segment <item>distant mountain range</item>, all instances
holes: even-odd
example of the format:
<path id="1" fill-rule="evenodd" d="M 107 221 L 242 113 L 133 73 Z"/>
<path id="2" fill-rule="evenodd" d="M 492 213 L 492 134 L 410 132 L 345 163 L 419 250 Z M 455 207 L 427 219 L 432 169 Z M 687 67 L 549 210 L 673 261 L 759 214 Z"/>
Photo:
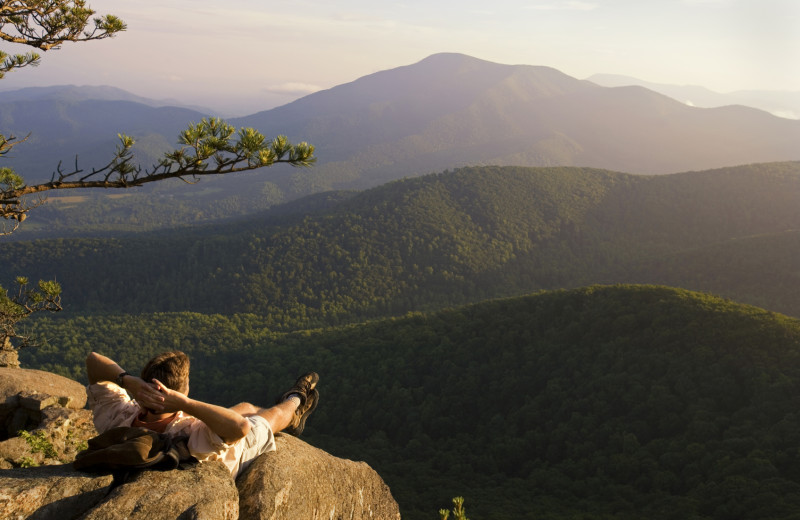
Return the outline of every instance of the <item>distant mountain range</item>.
<path id="1" fill-rule="evenodd" d="M 800 121 L 778 118 L 763 111 L 740 106 L 698 109 L 639 86 L 609 88 L 573 78 L 551 68 L 493 63 L 457 54 L 437 54 L 411 65 L 384 71 L 305 97 L 278 108 L 230 121 L 238 126 L 253 126 L 270 136 L 285 133 L 294 141 L 305 140 L 316 145 L 319 162 L 313 169 L 300 171 L 282 168 L 241 176 L 236 180 L 205 180 L 191 189 L 182 183 L 152 188 L 179 198 L 188 205 L 186 215 L 201 215 L 205 219 L 247 213 L 281 201 L 332 189 L 363 189 L 396 179 L 468 165 L 587 166 L 641 174 L 659 174 L 760 162 L 800 159 Z M 60 159 L 72 167 L 77 153 L 83 169 L 105 163 L 113 150 L 118 131 L 137 137 L 139 156 L 145 166 L 153 164 L 186 124 L 208 114 L 190 109 L 156 106 L 136 98 L 110 99 L 124 96 L 112 89 L 86 91 L 72 87 L 6 93 L 0 100 L 0 129 L 21 136 L 32 132 L 29 142 L 14 149 L 14 156 L 3 161 L 33 181 L 48 179 Z M 118 215 L 154 205 L 148 193 L 116 207 Z"/>
<path id="2" fill-rule="evenodd" d="M 412 65 L 381 72 L 314 94 L 281 107 L 236 120 L 240 124 L 257 127 L 269 134 L 281 131 L 317 144 L 324 162 L 312 172 L 315 181 L 334 187 L 370 186 L 398 177 L 422 174 L 450 167 L 481 164 L 534 166 L 589 166 L 643 174 L 667 173 L 749 163 L 800 158 L 800 121 L 787 121 L 747 107 L 729 107 L 707 110 L 694 108 L 640 87 L 605 88 L 587 81 L 581 81 L 546 67 L 500 65 L 457 54 L 438 54 Z"/>
<path id="3" fill-rule="evenodd" d="M 767 111 L 777 116 L 792 119 L 800 119 L 800 91 L 767 91 L 751 90 L 722 93 L 716 92 L 701 86 L 689 85 L 677 85 L 654 83 L 623 75 L 605 74 L 596 74 L 586 79 L 599 85 L 607 87 L 640 86 L 665 95 L 691 106 L 712 108 L 730 105 L 744 105 Z"/>
<path id="4" fill-rule="evenodd" d="M 0 91 L 0 102 L 4 103 L 11 102 L 45 100 L 57 98 L 67 102 L 99 100 L 112 101 L 128 101 L 142 104 L 153 107 L 160 107 L 164 106 L 186 108 L 204 113 L 214 113 L 209 108 L 187 105 L 176 99 L 155 99 L 139 96 L 119 88 L 110 86 L 72 85 L 63 85 L 61 86 L 31 87 L 15 90 Z"/>

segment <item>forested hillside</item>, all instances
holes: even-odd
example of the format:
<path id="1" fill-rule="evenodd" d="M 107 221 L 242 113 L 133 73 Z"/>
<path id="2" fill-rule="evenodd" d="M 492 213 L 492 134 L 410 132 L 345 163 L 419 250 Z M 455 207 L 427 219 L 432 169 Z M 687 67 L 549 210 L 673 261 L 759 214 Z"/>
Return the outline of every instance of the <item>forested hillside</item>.
<path id="1" fill-rule="evenodd" d="M 320 196 L 230 225 L 108 239 L 65 239 L 3 244 L 0 254 L 4 284 L 17 274 L 60 281 L 69 313 L 188 311 L 212 313 L 250 312 L 260 314 L 271 328 L 286 330 L 334 324 L 520 294 L 538 290 L 576 287 L 594 283 L 656 283 L 707 291 L 800 317 L 800 297 L 796 290 L 800 219 L 800 163 L 774 163 L 655 177 L 630 175 L 593 169 L 493 167 L 469 168 L 390 183 L 361 193 Z"/>
<path id="2" fill-rule="evenodd" d="M 306 430 L 309 442 L 340 456 L 368 461 L 385 479 L 401 505 L 404 519 L 429 519 L 455 495 L 465 495 L 471 519 L 490 519 L 788 519 L 800 516 L 800 322 L 780 315 L 696 293 L 654 286 L 610 286 L 551 292 L 339 328 L 278 334 L 268 329 L 268 320 L 251 315 L 143 314 L 36 320 L 37 330 L 51 339 L 50 347 L 24 350 L 24 364 L 83 378 L 83 357 L 93 349 L 116 357 L 127 370 L 138 370 L 152 353 L 168 348 L 183 348 L 193 359 L 192 392 L 199 398 L 229 404 L 242 400 L 269 402 L 302 370 L 315 369 L 321 373 L 321 401 Z"/>

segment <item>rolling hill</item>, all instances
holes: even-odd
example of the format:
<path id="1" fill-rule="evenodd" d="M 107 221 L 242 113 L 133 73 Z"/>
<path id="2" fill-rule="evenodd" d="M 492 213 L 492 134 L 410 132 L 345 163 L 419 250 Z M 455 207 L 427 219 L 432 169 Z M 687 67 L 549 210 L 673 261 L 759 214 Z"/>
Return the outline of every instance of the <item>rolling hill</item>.
<path id="1" fill-rule="evenodd" d="M 320 371 L 321 404 L 305 428 L 307 441 L 337 455 L 367 462 L 383 476 L 400 504 L 404 519 L 429 519 L 455 495 L 465 496 L 469 518 L 514 519 L 791 519 L 800 514 L 800 401 L 800 322 L 775 314 L 696 293 L 654 286 L 615 286 L 551 292 L 333 329 L 275 334 L 264 319 L 255 315 L 147 314 L 38 321 L 37 329 L 51 339 L 50 347 L 25 350 L 25 364 L 84 378 L 82 364 L 90 349 L 111 355 L 131 371 L 140 368 L 149 356 L 166 348 L 182 348 L 193 358 L 193 392 L 198 398 L 226 404 L 247 401 L 269 401 L 298 373 L 312 368 Z"/>
<path id="2" fill-rule="evenodd" d="M 637 176 L 595 169 L 495 167 L 469 168 L 394 182 L 359 193 L 333 193 L 295 202 L 280 213 L 272 212 L 224 225 L 109 239 L 64 239 L 7 243 L 0 252 L 5 287 L 17 274 L 61 281 L 70 313 L 189 311 L 213 313 L 250 312 L 264 316 L 274 328 L 288 330 L 436 308 L 541 290 L 577 287 L 593 283 L 656 283 L 707 291 L 800 317 L 800 301 L 796 289 L 800 222 L 800 163 L 774 163 L 662 176 Z"/>

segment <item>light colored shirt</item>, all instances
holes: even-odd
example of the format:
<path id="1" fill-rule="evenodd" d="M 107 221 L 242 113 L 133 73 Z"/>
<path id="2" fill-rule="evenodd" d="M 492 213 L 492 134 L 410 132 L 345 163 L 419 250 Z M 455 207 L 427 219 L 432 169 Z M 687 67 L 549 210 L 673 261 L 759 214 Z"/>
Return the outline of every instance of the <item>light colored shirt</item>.
<path id="1" fill-rule="evenodd" d="M 239 441 L 232 443 L 226 443 L 203 422 L 192 416 L 179 411 L 172 422 L 167 425 L 164 433 L 172 437 L 183 435 L 188 436 L 187 445 L 192 455 L 200 461 L 222 461 L 234 476 L 238 474 L 243 453 L 246 447 L 246 443 Z M 142 413 L 142 408 L 129 395 L 124 389 L 111 382 L 101 382 L 87 386 L 88 404 L 93 413 L 95 427 L 99 433 L 121 426 L 131 426 L 136 417 Z"/>

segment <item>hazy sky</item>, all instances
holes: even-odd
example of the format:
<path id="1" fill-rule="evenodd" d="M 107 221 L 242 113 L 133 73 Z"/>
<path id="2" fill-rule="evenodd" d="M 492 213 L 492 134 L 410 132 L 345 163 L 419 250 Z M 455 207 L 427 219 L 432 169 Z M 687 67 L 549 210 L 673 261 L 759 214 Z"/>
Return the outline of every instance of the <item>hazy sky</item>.
<path id="1" fill-rule="evenodd" d="M 0 83 L 0 90 L 29 86 L 65 84 L 113 85 L 147 97 L 177 99 L 214 108 L 228 115 L 240 115 L 280 105 L 319 89 L 328 88 L 377 71 L 410 64 L 437 52 L 457 52 L 500 63 L 551 66 L 579 79 L 598 73 L 624 74 L 652 82 L 701 85 L 720 92 L 751 89 L 800 91 L 800 0 L 492 0 L 408 0 L 399 2 L 374 0 L 225 0 L 88 0 L 97 13 L 117 14 L 129 25 L 127 31 L 110 40 L 66 45 L 61 50 L 45 53 L 41 67 L 10 72 Z M 2 50 L 17 52 L 27 50 L 0 43 Z"/>

